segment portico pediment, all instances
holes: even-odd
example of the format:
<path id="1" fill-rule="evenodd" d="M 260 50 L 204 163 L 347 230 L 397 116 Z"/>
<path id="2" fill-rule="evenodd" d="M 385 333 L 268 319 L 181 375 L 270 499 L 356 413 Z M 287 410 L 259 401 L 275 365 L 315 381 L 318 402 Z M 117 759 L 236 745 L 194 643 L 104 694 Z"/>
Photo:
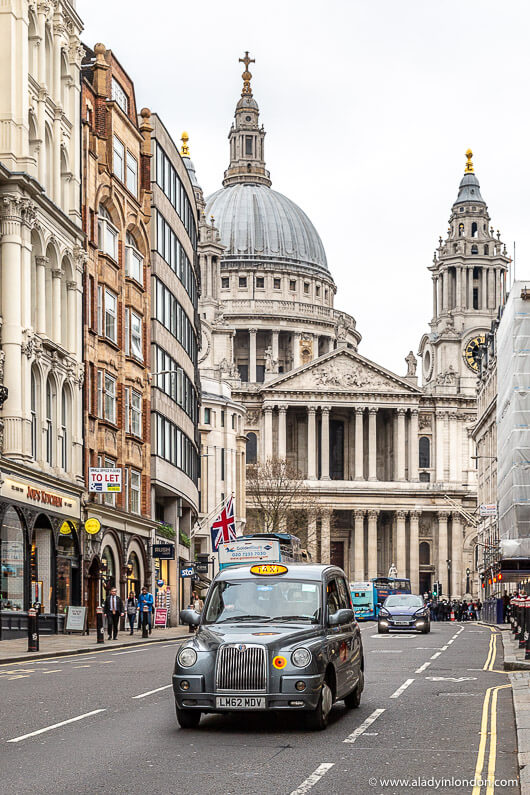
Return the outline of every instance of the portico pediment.
<path id="1" fill-rule="evenodd" d="M 279 376 L 265 385 L 264 390 L 284 391 L 339 392 L 351 393 L 355 392 L 402 393 L 419 394 L 423 391 L 418 387 L 349 349 L 338 348 L 303 366 Z"/>

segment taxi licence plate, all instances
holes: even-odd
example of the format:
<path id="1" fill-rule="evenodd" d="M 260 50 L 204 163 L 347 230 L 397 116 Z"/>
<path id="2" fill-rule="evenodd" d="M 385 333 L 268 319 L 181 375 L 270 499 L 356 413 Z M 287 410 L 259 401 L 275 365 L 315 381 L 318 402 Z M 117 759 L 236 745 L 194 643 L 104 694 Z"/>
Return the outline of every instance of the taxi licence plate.
<path id="1" fill-rule="evenodd" d="M 265 697 L 247 697 L 225 696 L 216 697 L 216 708 L 233 709 L 265 709 Z"/>
<path id="2" fill-rule="evenodd" d="M 397 619 L 394 623 L 397 625 L 407 625 L 407 627 L 410 623 L 410 621 L 398 620 Z"/>

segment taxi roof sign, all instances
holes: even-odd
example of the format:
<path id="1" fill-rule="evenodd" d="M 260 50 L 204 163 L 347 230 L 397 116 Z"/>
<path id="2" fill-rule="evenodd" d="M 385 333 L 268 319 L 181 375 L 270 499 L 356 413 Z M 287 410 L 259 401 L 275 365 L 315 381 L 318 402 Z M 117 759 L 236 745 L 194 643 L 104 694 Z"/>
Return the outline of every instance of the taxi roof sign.
<path id="1" fill-rule="evenodd" d="M 288 568 L 286 566 L 279 564 L 272 563 L 270 564 L 263 564 L 255 565 L 251 566 L 250 571 L 253 575 L 264 576 L 272 576 L 284 574 L 288 572 Z"/>

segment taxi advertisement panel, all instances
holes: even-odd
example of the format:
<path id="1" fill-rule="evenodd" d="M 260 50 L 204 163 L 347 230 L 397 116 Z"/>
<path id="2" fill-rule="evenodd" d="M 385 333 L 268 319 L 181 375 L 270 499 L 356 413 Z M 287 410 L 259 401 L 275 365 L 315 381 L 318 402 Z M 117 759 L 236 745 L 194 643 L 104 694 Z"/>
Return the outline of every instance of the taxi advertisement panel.
<path id="1" fill-rule="evenodd" d="M 262 540 L 251 539 L 247 540 L 241 539 L 231 542 L 221 543 L 218 550 L 220 568 L 222 569 L 228 566 L 247 563 L 276 562 L 280 562 L 280 543 L 276 540 L 266 538 Z"/>

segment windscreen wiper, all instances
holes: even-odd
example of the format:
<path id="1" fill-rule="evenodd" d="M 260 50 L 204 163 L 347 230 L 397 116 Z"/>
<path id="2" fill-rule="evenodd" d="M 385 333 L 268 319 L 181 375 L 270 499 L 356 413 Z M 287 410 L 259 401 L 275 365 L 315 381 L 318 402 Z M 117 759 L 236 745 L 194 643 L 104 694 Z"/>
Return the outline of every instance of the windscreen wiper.
<path id="1" fill-rule="evenodd" d="M 241 621 L 254 620 L 266 620 L 267 617 L 262 615 L 238 615 L 240 616 L 235 616 L 223 619 L 215 622 L 216 624 L 225 623 L 229 623 Z"/>

